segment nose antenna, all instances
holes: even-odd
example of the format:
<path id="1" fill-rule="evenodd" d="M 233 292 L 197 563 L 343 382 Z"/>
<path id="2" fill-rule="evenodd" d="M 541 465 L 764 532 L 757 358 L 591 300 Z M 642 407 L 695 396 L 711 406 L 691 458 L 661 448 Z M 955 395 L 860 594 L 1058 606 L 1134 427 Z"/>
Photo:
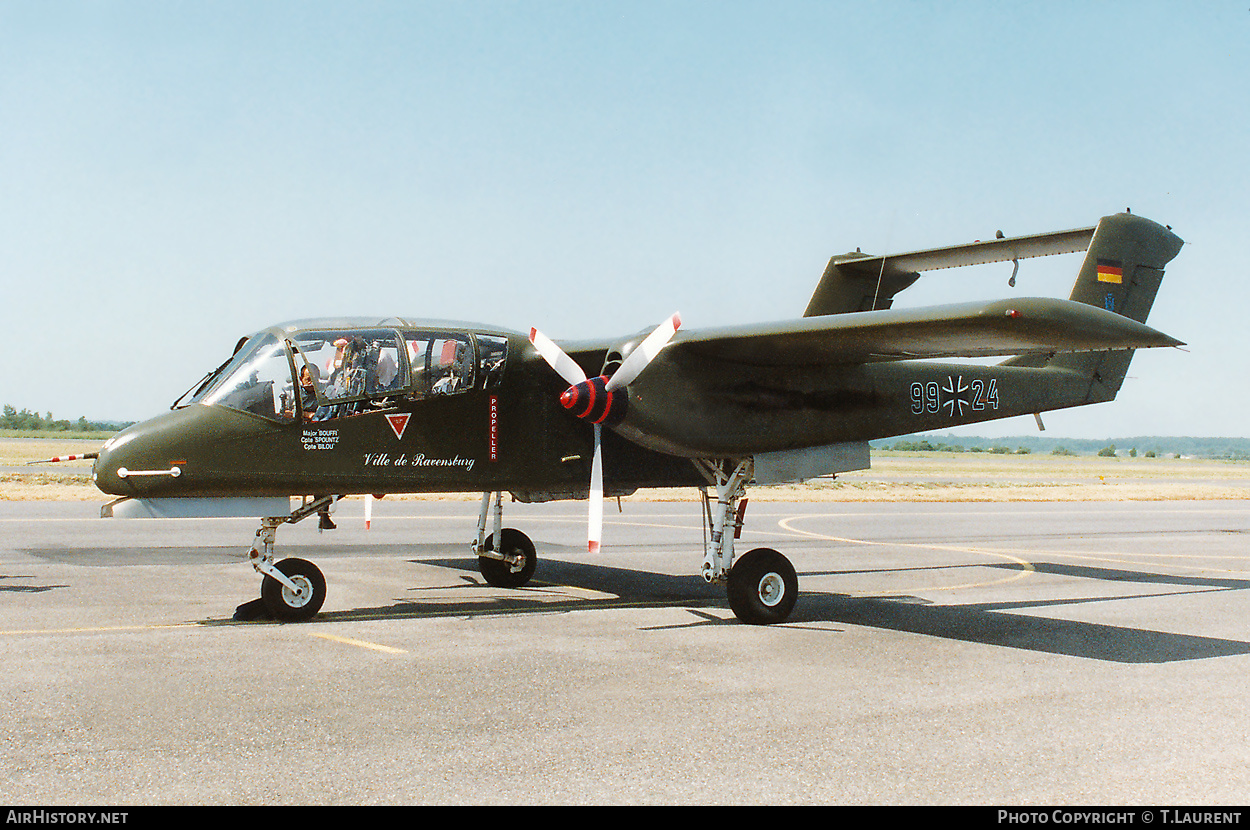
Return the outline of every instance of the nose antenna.
<path id="1" fill-rule="evenodd" d="M 98 451 L 90 453 L 55 457 L 44 459 L 26 462 L 26 465 L 31 465 L 45 463 L 51 463 L 97 459 L 99 455 Z"/>

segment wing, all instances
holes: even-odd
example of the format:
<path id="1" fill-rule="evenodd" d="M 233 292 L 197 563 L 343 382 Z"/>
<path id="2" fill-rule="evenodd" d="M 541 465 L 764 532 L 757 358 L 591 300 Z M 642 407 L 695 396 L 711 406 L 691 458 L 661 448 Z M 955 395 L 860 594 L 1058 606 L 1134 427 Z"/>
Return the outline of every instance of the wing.
<path id="1" fill-rule="evenodd" d="M 814 365 L 957 357 L 981 357 L 1043 353 L 1115 350 L 1184 345 L 1179 341 L 1132 319 L 1083 303 L 1049 298 L 1023 298 L 982 303 L 962 304 L 913 309 L 850 313 L 763 324 L 679 332 L 666 349 L 669 359 L 706 358 L 760 366 Z"/>

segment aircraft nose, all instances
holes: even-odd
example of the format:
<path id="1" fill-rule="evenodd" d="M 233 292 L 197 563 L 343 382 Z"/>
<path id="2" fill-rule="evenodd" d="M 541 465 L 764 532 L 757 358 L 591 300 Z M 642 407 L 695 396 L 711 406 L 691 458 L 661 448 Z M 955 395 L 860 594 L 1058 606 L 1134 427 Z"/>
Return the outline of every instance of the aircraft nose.
<path id="1" fill-rule="evenodd" d="M 175 495 L 185 471 L 185 449 L 181 448 L 178 438 L 187 419 L 181 410 L 164 414 L 146 422 L 129 427 L 111 438 L 102 446 L 93 469 L 93 480 L 97 487 L 107 494 L 125 496 Z"/>
<path id="2" fill-rule="evenodd" d="M 125 447 L 139 435 L 133 426 L 108 439 L 101 448 L 92 469 L 92 480 L 101 491 L 113 495 L 133 495 L 133 487 L 126 487 L 129 471 L 134 465 L 133 453 Z"/>

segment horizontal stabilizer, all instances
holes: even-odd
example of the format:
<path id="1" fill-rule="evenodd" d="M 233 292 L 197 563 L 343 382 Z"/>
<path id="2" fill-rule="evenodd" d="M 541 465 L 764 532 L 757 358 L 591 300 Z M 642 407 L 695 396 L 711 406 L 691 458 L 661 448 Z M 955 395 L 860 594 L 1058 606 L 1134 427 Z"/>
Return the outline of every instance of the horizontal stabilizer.
<path id="1" fill-rule="evenodd" d="M 883 268 L 887 271 L 918 272 L 1080 252 L 1087 250 L 1095 230 L 1094 226 L 1079 229 L 983 241 L 973 243 L 885 256 L 872 256 L 855 259 L 842 264 L 875 274 Z"/>
<path id="2" fill-rule="evenodd" d="M 1048 298 L 1020 298 L 983 303 L 959 304 L 926 308 L 837 314 L 762 325 L 752 325 L 679 332 L 665 351 L 670 360 L 679 361 L 688 356 L 761 366 L 819 365 L 933 358 L 975 357 L 1130 349 L 1184 345 L 1177 340 L 1129 318 L 1079 302 Z"/>
<path id="3" fill-rule="evenodd" d="M 886 309 L 891 307 L 894 296 L 916 282 L 919 272 L 1086 251 L 1096 230 L 1090 227 L 1080 229 L 1006 238 L 884 256 L 874 256 L 855 253 L 832 257 L 804 312 L 805 317 Z"/>

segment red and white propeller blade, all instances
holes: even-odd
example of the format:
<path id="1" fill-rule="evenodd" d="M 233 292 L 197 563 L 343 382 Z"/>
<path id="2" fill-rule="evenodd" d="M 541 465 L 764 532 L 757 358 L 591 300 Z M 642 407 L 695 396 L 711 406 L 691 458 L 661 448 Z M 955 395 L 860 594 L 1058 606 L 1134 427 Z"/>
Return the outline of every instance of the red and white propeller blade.
<path id="1" fill-rule="evenodd" d="M 674 335 L 680 326 L 680 314 L 674 313 L 671 317 L 655 329 L 638 347 L 634 349 L 608 381 L 606 385 L 607 391 L 612 391 L 627 385 L 633 381 Z"/>
<path id="2" fill-rule="evenodd" d="M 587 379 L 585 374 L 579 365 L 552 341 L 535 328 L 531 328 L 530 340 L 540 354 L 553 369 L 571 386 L 581 383 Z"/>
<path id="3" fill-rule="evenodd" d="M 588 547 L 589 553 L 594 554 L 599 552 L 602 539 L 603 509 L 603 470 L 601 448 L 601 425 L 594 424 L 594 449 L 589 496 Z"/>

